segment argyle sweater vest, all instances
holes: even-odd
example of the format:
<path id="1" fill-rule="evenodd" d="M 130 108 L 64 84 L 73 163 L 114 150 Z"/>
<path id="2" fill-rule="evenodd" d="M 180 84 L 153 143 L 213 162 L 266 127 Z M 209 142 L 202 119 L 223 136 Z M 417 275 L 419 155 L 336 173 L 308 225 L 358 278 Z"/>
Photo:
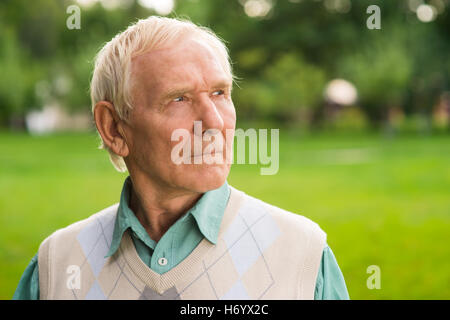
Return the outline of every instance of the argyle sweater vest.
<path id="1" fill-rule="evenodd" d="M 283 210 L 252 197 L 230 186 L 231 191 L 221 224 L 217 242 L 215 245 L 204 238 L 184 260 L 164 274 L 159 274 L 150 269 L 139 257 L 128 231 L 124 233 L 119 249 L 112 257 L 105 258 L 111 244 L 118 204 L 113 205 L 85 219 L 55 232 L 43 241 L 38 252 L 40 299 L 227 299 L 314 299 L 315 284 L 323 250 L 326 244 L 326 235 L 317 224 L 305 217 Z"/>

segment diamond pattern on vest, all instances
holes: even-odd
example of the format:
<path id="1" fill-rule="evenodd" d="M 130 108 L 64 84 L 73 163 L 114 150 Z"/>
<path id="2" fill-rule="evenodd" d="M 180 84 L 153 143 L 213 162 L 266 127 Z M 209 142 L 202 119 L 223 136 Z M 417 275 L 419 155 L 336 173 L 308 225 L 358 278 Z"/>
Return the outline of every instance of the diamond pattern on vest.
<path id="1" fill-rule="evenodd" d="M 224 238 L 227 247 L 225 252 L 221 255 L 207 267 L 203 260 L 203 273 L 186 286 L 179 294 L 182 294 L 197 281 L 208 282 L 216 298 L 225 300 L 240 299 L 260 299 L 274 283 L 274 279 L 267 263 L 264 257 L 263 253 L 278 237 L 281 233 L 275 222 L 268 212 L 261 206 L 257 200 L 252 199 L 246 201 L 238 212 L 236 217 L 225 234 Z M 223 276 L 215 276 L 211 272 L 216 266 L 220 270 L 226 265 L 233 268 L 237 271 L 237 275 L 234 280 L 230 279 L 232 284 L 229 290 L 222 295 L 218 294 L 218 286 L 223 285 Z M 246 288 L 245 283 L 251 283 L 248 280 L 255 271 L 263 279 L 262 283 L 264 286 L 253 290 L 253 294 L 250 298 Z M 233 266 L 228 265 L 226 260 L 231 258 Z M 227 273 L 232 274 L 227 269 Z"/>
<path id="2" fill-rule="evenodd" d="M 98 217 L 92 222 L 80 231 L 76 237 L 82 248 L 86 258 L 96 277 L 98 276 L 106 261 L 104 257 L 108 252 L 111 243 L 114 226 L 115 215 L 104 215 Z"/>
<path id="3" fill-rule="evenodd" d="M 165 291 L 164 293 L 160 294 L 155 291 L 147 286 L 144 289 L 144 290 L 139 298 L 139 300 L 180 300 L 180 298 L 177 291 L 175 287 L 172 287 Z"/>
<path id="4" fill-rule="evenodd" d="M 262 260 L 262 265 L 265 271 L 260 271 L 270 278 L 266 288 L 261 292 L 258 298 L 262 297 L 267 290 L 272 286 L 274 282 L 272 274 L 268 265 L 264 257 L 263 252 L 277 239 L 281 233 L 275 222 L 268 212 L 260 205 L 258 200 L 254 199 L 250 199 L 245 202 L 240 209 L 237 215 L 224 236 L 224 239 L 227 245 L 229 254 L 240 277 L 238 281 L 222 299 L 242 299 L 242 297 L 248 296 L 244 286 L 242 284 L 241 280 L 249 273 L 256 262 Z"/>
<path id="5" fill-rule="evenodd" d="M 103 293 L 102 289 L 101 289 L 99 284 L 97 280 L 96 280 L 90 289 L 85 298 L 85 300 L 106 300 L 107 298 Z"/>
<path id="6" fill-rule="evenodd" d="M 93 299 L 97 300 L 108 299 L 97 280 L 104 266 L 108 259 L 104 258 L 108 252 L 111 244 L 116 214 L 107 214 L 105 215 L 100 215 L 96 218 L 79 232 L 76 238 L 80 245 L 85 256 L 85 260 L 82 265 L 87 261 L 96 279 L 89 290 L 84 299 Z"/>
<path id="7" fill-rule="evenodd" d="M 238 280 L 226 294 L 219 299 L 224 300 L 245 300 L 250 299 L 244 286 L 241 280 Z"/>
<path id="8" fill-rule="evenodd" d="M 257 199 L 247 199 L 239 210 L 221 240 L 225 244 L 221 247 L 220 252 L 207 266 L 204 259 L 202 263 L 202 270 L 199 275 L 187 283 L 183 284 L 181 288 L 174 286 L 160 294 L 148 286 L 143 284 L 130 274 L 131 270 L 120 264 L 117 259 L 104 258 L 110 247 L 116 214 L 100 215 L 81 230 L 77 236 L 78 240 L 95 278 L 84 299 L 97 299 L 120 298 L 122 289 L 128 292 L 135 292 L 137 298 L 141 300 L 159 300 L 193 298 L 199 297 L 199 292 L 204 292 L 207 297 L 219 299 L 261 299 L 274 283 L 274 277 L 264 257 L 264 251 L 278 238 L 281 233 L 276 223 L 266 209 L 261 205 Z M 254 278 L 256 274 L 260 279 L 257 286 L 249 287 L 250 283 L 255 283 Z M 120 269 L 111 276 L 111 268 Z M 103 281 L 101 276 L 105 273 L 110 274 Z M 227 278 L 223 279 L 225 273 L 227 274 Z"/>

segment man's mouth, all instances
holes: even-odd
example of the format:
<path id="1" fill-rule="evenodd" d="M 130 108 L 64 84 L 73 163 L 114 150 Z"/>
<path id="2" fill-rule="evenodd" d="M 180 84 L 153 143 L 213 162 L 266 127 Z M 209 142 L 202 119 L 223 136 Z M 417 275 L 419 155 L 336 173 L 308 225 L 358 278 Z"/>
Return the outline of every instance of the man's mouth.
<path id="1" fill-rule="evenodd" d="M 191 156 L 193 157 L 197 157 L 210 155 L 208 156 L 214 156 L 218 154 L 222 154 L 224 152 L 220 151 L 216 151 L 211 153 L 195 154 Z"/>

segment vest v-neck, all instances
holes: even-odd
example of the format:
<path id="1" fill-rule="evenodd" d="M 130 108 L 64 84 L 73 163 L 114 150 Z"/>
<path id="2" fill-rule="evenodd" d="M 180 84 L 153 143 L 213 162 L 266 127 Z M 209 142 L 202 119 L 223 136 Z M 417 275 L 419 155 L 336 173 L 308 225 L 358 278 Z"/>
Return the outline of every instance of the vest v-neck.
<path id="1" fill-rule="evenodd" d="M 128 230 L 124 234 L 119 248 L 132 271 L 148 286 L 160 294 L 162 294 L 167 290 L 172 287 L 180 280 L 187 275 L 191 273 L 188 272 L 198 267 L 205 255 L 216 246 L 205 238 L 203 238 L 194 250 L 182 261 L 176 266 L 167 272 L 162 274 L 157 273 L 147 266 L 139 257 Z M 243 199 L 242 192 L 230 186 L 230 194 L 221 224 L 218 237 L 220 239 L 237 213 Z"/>

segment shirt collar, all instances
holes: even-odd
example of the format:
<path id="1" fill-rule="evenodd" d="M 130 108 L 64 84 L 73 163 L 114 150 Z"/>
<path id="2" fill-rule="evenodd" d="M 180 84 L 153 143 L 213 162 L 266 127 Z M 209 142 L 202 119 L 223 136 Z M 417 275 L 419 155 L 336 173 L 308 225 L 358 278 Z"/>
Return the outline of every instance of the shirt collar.
<path id="1" fill-rule="evenodd" d="M 230 194 L 230 190 L 227 181 L 221 187 L 206 192 L 188 212 L 182 216 L 183 220 L 189 213 L 194 217 L 198 227 L 203 236 L 208 239 L 211 243 L 216 244 L 222 219 Z M 125 180 L 122 190 L 110 248 L 105 258 L 112 256 L 117 250 L 120 244 L 124 232 L 129 228 L 149 247 L 154 249 L 156 245 L 156 241 L 152 240 L 133 212 L 129 207 L 129 201 L 132 184 L 131 178 L 128 176 Z"/>
<path id="2" fill-rule="evenodd" d="M 223 185 L 217 189 L 207 191 L 199 200 L 188 212 L 192 213 L 203 236 L 208 239 L 211 243 L 216 244 L 221 223 L 230 194 L 230 189 L 226 180 Z"/>

